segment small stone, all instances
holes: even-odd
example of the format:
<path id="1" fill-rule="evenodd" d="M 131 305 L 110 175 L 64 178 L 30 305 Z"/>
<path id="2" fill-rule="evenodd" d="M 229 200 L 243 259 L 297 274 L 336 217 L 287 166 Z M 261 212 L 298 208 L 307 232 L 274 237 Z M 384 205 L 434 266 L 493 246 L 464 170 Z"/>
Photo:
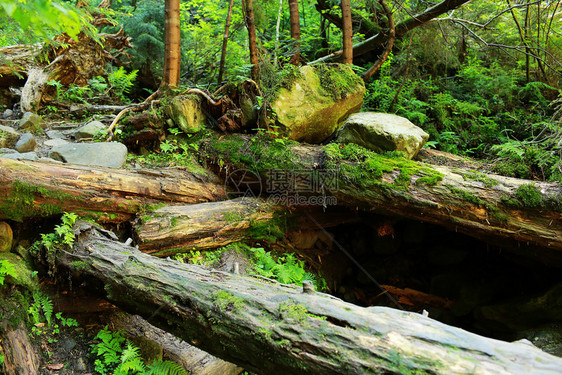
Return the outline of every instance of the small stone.
<path id="1" fill-rule="evenodd" d="M 22 153 L 27 152 L 34 151 L 37 145 L 37 143 L 35 138 L 32 133 L 27 132 L 22 135 L 17 142 L 15 146 L 15 148 L 18 152 Z"/>
<path id="2" fill-rule="evenodd" d="M 5 222 L 1 221 L 3 222 L 0 222 L 0 252 L 9 252 L 11 249 L 13 241 L 13 233 L 11 228 L 9 224 Z"/>
<path id="3" fill-rule="evenodd" d="M 5 119 L 9 118 L 13 115 L 13 111 L 11 109 L 7 109 L 3 112 L 2 117 Z"/>
<path id="4" fill-rule="evenodd" d="M 70 351 L 75 347 L 77 343 L 71 338 L 67 338 L 69 339 L 64 340 L 63 344 L 62 342 L 64 348 L 66 351 Z"/>
<path id="5" fill-rule="evenodd" d="M 0 148 L 0 155 L 7 154 L 19 153 L 17 151 L 11 148 Z"/>
<path id="6" fill-rule="evenodd" d="M 76 140 L 87 139 L 92 139 L 97 134 L 106 130 L 106 126 L 99 121 L 92 121 L 87 124 L 82 126 L 75 131 L 74 134 Z"/>
<path id="7" fill-rule="evenodd" d="M 58 160 L 68 163 L 80 164 L 83 165 L 121 168 L 125 163 L 127 155 L 127 149 L 125 145 L 117 142 L 104 142 L 102 143 L 71 143 L 55 147 L 49 152 L 49 157 Z"/>
<path id="8" fill-rule="evenodd" d="M 40 132 L 45 129 L 47 125 L 43 119 L 38 115 L 34 113 L 30 112 L 25 112 L 19 122 L 17 127 L 21 130 L 28 130 L 34 132 Z"/>
<path id="9" fill-rule="evenodd" d="M 64 145 L 69 143 L 69 142 L 63 139 L 59 138 L 54 138 L 56 139 L 50 139 L 44 142 L 44 145 L 50 147 L 54 147 Z"/>
<path id="10" fill-rule="evenodd" d="M 23 153 L 15 152 L 13 153 L 9 153 L 0 155 L 0 157 L 19 160 L 30 160 L 34 161 L 39 160 L 39 159 L 38 155 L 34 152 L 29 152 Z"/>
<path id="11" fill-rule="evenodd" d="M 75 358 L 73 362 L 74 371 L 77 372 L 84 372 L 87 370 L 86 361 L 81 357 L 77 357 L 79 358 Z"/>
<path id="12" fill-rule="evenodd" d="M 60 139 L 65 137 L 63 133 L 59 130 L 48 130 L 46 133 L 47 137 L 50 139 Z"/>
<path id="13" fill-rule="evenodd" d="M 20 133 L 8 126 L 0 125 L 0 147 L 3 148 L 9 148 L 13 147 L 20 136 Z"/>

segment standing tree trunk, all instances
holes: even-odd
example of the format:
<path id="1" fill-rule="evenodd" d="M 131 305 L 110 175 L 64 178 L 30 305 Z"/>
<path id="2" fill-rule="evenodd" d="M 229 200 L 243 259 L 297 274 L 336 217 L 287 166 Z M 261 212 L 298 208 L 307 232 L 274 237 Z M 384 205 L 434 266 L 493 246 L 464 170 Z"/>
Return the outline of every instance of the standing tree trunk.
<path id="1" fill-rule="evenodd" d="M 343 38 L 342 42 L 343 48 L 343 64 L 353 64 L 353 51 L 352 30 L 352 26 L 351 7 L 350 0 L 341 0 L 341 7 L 343 23 Z"/>
<path id="2" fill-rule="evenodd" d="M 289 0 L 290 24 L 291 38 L 293 39 L 295 44 L 294 53 L 291 58 L 290 63 L 297 66 L 300 64 L 301 57 L 300 54 L 300 22 L 298 4 L 298 0 Z"/>
<path id="3" fill-rule="evenodd" d="M 245 15 L 245 23 L 248 31 L 249 39 L 250 61 L 252 65 L 251 76 L 254 81 L 259 82 L 259 64 L 257 46 L 257 38 L 256 33 L 253 6 L 253 0 L 243 0 L 243 4 Z"/>
<path id="4" fill-rule="evenodd" d="M 222 49 L 220 63 L 218 78 L 217 82 L 219 86 L 222 81 L 224 70 L 227 47 L 229 31 L 231 20 L 232 11 L 234 0 L 230 0 L 228 10 L 227 16 L 225 24 L 225 32 L 224 30 Z"/>
<path id="5" fill-rule="evenodd" d="M 283 0 L 280 0 L 279 5 L 278 16 L 276 26 L 275 48 L 274 53 L 274 68 L 276 69 L 278 65 L 279 46 L 280 26 L 282 14 L 282 10 Z"/>
<path id="6" fill-rule="evenodd" d="M 161 88 L 175 88 L 179 86 L 180 78 L 181 48 L 180 25 L 180 0 L 165 0 L 165 54 L 163 78 L 161 84 Z"/>

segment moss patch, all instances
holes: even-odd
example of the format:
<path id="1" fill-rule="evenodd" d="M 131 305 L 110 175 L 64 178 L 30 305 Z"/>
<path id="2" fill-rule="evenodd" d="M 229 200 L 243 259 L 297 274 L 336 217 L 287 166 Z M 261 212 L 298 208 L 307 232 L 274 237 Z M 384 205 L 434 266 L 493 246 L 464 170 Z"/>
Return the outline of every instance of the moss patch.
<path id="1" fill-rule="evenodd" d="M 244 302 L 242 298 L 234 296 L 230 293 L 225 291 L 219 291 L 214 293 L 212 299 L 215 306 L 219 311 L 223 312 L 238 311 L 243 308 Z"/>
<path id="2" fill-rule="evenodd" d="M 3 213 L 5 218 L 21 222 L 23 218 L 29 216 L 37 216 L 37 210 L 43 216 L 48 216 L 61 213 L 63 212 L 63 208 L 55 203 L 44 203 L 40 206 L 34 204 L 35 198 L 38 196 L 48 199 L 60 202 L 70 199 L 77 199 L 73 195 L 54 189 L 34 185 L 19 181 L 15 181 L 10 192 L 5 200 L 6 203 L 0 205 L 0 209 Z"/>
<path id="3" fill-rule="evenodd" d="M 363 81 L 352 69 L 349 65 L 343 64 L 320 64 L 315 65 L 316 71 L 320 79 L 321 86 L 336 102 L 346 97 L 347 94 L 356 87 L 364 85 Z"/>
<path id="4" fill-rule="evenodd" d="M 518 187 L 516 194 L 517 197 L 525 206 L 533 208 L 539 208 L 544 205 L 543 198 L 537 188 L 534 184 L 524 184 Z"/>
<path id="5" fill-rule="evenodd" d="M 344 178 L 352 181 L 361 186 L 388 184 L 404 188 L 412 184 L 412 176 L 420 177 L 415 180 L 415 184 L 419 184 L 434 185 L 443 179 L 443 174 L 428 167 L 404 158 L 399 154 L 393 153 L 389 153 L 382 155 L 371 151 L 352 143 L 344 145 L 333 143 L 324 147 L 325 152 L 327 159 L 327 166 L 331 168 L 335 168 L 342 173 Z M 391 173 L 395 171 L 399 171 L 398 177 L 391 183 L 386 183 L 381 181 L 385 173 Z"/>

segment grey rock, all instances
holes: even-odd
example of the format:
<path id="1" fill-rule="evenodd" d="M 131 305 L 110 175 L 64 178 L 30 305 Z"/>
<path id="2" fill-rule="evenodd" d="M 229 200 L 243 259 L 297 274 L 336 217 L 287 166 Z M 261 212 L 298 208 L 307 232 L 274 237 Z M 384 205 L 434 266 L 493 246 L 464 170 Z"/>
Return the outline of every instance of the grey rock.
<path id="1" fill-rule="evenodd" d="M 76 140 L 87 139 L 91 139 L 97 134 L 103 131 L 107 128 L 104 124 L 99 121 L 92 121 L 87 124 L 82 126 L 75 131 L 74 134 Z"/>
<path id="2" fill-rule="evenodd" d="M 6 126 L 0 125 L 0 147 L 3 148 L 12 148 L 20 137 L 20 133 L 8 126 Z"/>
<path id="3" fill-rule="evenodd" d="M 0 148 L 0 154 L 7 154 L 18 153 L 17 151 L 11 148 Z"/>
<path id="4" fill-rule="evenodd" d="M 47 137 L 50 139 L 60 139 L 65 137 L 63 133 L 59 130 L 48 130 L 46 133 Z"/>
<path id="5" fill-rule="evenodd" d="M 22 153 L 17 152 L 13 153 L 9 153 L 0 155 L 0 157 L 12 159 L 23 160 L 39 160 L 39 159 L 38 155 L 34 152 L 30 152 Z"/>
<path id="6" fill-rule="evenodd" d="M 342 143 L 354 143 L 379 153 L 389 151 L 402 151 L 409 160 L 414 157 L 429 138 L 428 134 L 405 118 L 393 114 L 369 112 L 364 112 L 351 115 L 342 127 L 338 132 L 336 141 Z"/>
<path id="7" fill-rule="evenodd" d="M 84 165 L 120 168 L 125 164 L 127 153 L 127 149 L 125 145 L 117 142 L 104 142 L 102 143 L 81 143 L 75 144 L 71 143 L 53 147 L 49 154 L 51 158 L 65 162 Z"/>
<path id="8" fill-rule="evenodd" d="M 23 153 L 27 152 L 34 151 L 37 145 L 37 143 L 35 137 L 30 133 L 28 132 L 21 135 L 15 146 L 15 148 L 18 152 Z"/>
<path id="9" fill-rule="evenodd" d="M 11 109 L 7 109 L 3 112 L 2 117 L 3 118 L 9 118 L 13 115 L 13 111 Z"/>
<path id="10" fill-rule="evenodd" d="M 73 360 L 73 363 L 74 371 L 79 372 L 83 372 L 87 370 L 86 362 L 83 357 L 78 357 Z"/>
<path id="11" fill-rule="evenodd" d="M 21 130 L 28 130 L 34 132 L 39 132 L 46 128 L 47 124 L 40 116 L 34 113 L 30 112 L 25 112 L 24 114 L 18 123 L 18 128 Z"/>
<path id="12" fill-rule="evenodd" d="M 50 139 L 44 142 L 44 145 L 50 147 L 54 147 L 64 145 L 70 143 L 70 142 L 60 138 L 53 138 L 55 139 Z"/>

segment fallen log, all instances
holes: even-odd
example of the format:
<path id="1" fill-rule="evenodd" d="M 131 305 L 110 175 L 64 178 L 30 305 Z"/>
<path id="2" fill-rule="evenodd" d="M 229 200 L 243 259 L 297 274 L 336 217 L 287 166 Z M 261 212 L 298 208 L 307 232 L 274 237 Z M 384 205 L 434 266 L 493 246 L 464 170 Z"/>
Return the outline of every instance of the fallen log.
<path id="1" fill-rule="evenodd" d="M 273 241 L 286 236 L 293 238 L 296 231 L 319 229 L 317 224 L 312 224 L 308 217 L 312 216 L 322 229 L 357 221 L 359 218 L 348 210 L 331 210 L 327 212 L 321 209 L 308 208 L 304 210 L 289 210 L 286 206 L 278 205 L 273 202 L 258 198 L 243 197 L 231 200 L 216 202 L 209 202 L 191 205 L 166 206 L 138 218 L 134 224 L 134 238 L 141 251 L 158 256 L 168 256 L 185 251 L 215 249 L 235 242 L 257 240 Z"/>
<path id="2" fill-rule="evenodd" d="M 224 171 L 246 169 L 245 181 L 237 181 L 237 186 L 268 186 L 263 191 L 278 202 L 296 203 L 308 203 L 310 197 L 316 198 L 315 203 L 334 204 L 437 224 L 468 235 L 505 246 L 516 247 L 528 245 L 542 248 L 542 252 L 560 258 L 562 247 L 562 186 L 558 183 L 537 182 L 483 173 L 473 170 L 432 165 L 377 154 L 352 145 L 331 144 L 324 146 L 303 145 L 289 142 L 282 144 L 266 137 L 250 138 L 239 134 L 208 140 L 201 149 L 210 162 L 229 166 Z M 314 184 L 299 189 L 298 181 L 310 181 Z"/>
<path id="3" fill-rule="evenodd" d="M 140 250 L 160 256 L 168 256 L 178 252 L 183 252 L 191 250 L 200 250 L 217 248 L 232 243 L 252 239 L 252 233 L 251 228 L 262 227 L 264 223 L 273 221 L 276 212 L 280 212 L 284 209 L 262 200 L 242 198 L 228 201 L 203 203 L 194 205 L 169 206 L 158 209 L 148 215 L 139 217 L 135 226 L 135 238 Z"/>
<path id="4" fill-rule="evenodd" d="M 74 212 L 84 215 L 95 215 L 99 221 L 119 223 L 131 219 L 134 215 L 155 209 L 159 205 L 179 203 L 190 204 L 224 199 L 226 195 L 221 181 L 211 173 L 193 173 L 186 169 L 170 168 L 156 170 L 140 169 L 119 169 L 30 161 L 19 161 L 0 157 L 0 219 L 7 219 L 19 221 L 31 217 L 49 216 L 63 212 Z"/>
<path id="5" fill-rule="evenodd" d="M 250 278 L 150 256 L 116 241 L 113 234 L 82 222 L 75 226 L 76 241 L 73 248 L 56 252 L 54 261 L 57 274 L 65 281 L 72 275 L 74 284 L 105 295 L 111 302 L 127 311 L 141 315 L 151 323 L 218 357 L 260 374 L 372 374 L 410 372 L 448 374 L 462 373 L 497 374 L 531 373 L 556 374 L 562 367 L 562 359 L 542 352 L 527 342 L 508 343 L 483 337 L 440 323 L 422 315 L 380 307 L 362 308 L 324 294 L 313 292 L 303 293 L 301 288 Z"/>

